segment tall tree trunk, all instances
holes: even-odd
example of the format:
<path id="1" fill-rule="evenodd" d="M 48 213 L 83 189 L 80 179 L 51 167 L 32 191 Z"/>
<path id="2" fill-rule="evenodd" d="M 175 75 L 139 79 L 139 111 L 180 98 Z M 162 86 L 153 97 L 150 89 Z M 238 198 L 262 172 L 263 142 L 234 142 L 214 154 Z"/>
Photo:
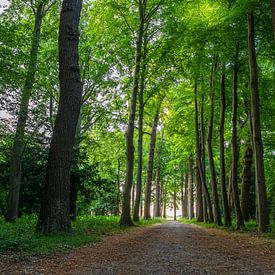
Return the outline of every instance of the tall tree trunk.
<path id="1" fill-rule="evenodd" d="M 197 82 L 195 85 L 195 118 L 196 138 L 196 169 L 195 167 L 196 182 L 197 204 L 196 202 L 197 210 L 197 221 L 202 223 L 203 219 L 203 201 L 202 186 L 202 182 L 200 174 L 201 164 L 201 145 L 199 129 L 199 122 L 198 111 L 197 92 Z"/>
<path id="2" fill-rule="evenodd" d="M 184 212 L 183 217 L 186 217 L 187 219 L 188 215 L 188 173 L 185 174 L 184 187 L 184 197 L 183 212 L 183 214 Z"/>
<path id="3" fill-rule="evenodd" d="M 79 33 L 78 29 L 82 5 L 82 1 L 64 0 L 62 4 L 59 32 L 59 68 L 60 90 L 60 100 L 52 138 L 49 153 L 46 180 L 43 193 L 44 195 L 38 225 L 42 230 L 43 233 L 47 234 L 53 232 L 67 232 L 71 230 L 69 211 L 70 181 L 70 172 L 72 160 L 72 152 L 75 136 L 77 123 L 80 111 L 82 95 L 82 86 L 80 73 L 78 53 Z"/>
<path id="4" fill-rule="evenodd" d="M 233 111 L 232 120 L 232 184 L 234 203 L 237 221 L 237 229 L 238 229 L 245 226 L 240 206 L 239 196 L 238 179 L 238 165 L 239 155 L 238 142 L 237 125 L 238 103 L 238 93 L 237 95 L 238 87 L 238 70 L 239 48 L 239 42 L 237 42 L 234 69 L 233 77 L 233 81 L 232 108 L 232 113 Z"/>
<path id="5" fill-rule="evenodd" d="M 161 216 L 160 207 L 160 171 L 160 162 L 161 158 L 162 146 L 164 135 L 164 129 L 162 129 L 162 135 L 158 150 L 157 158 L 156 171 L 156 178 L 155 183 L 156 187 L 155 192 L 155 198 L 154 215 L 155 217 L 159 217 Z"/>
<path id="6" fill-rule="evenodd" d="M 256 57 L 255 42 L 254 20 L 254 16 L 252 10 L 248 14 L 248 40 L 249 62 L 250 75 L 251 97 L 251 110 L 253 133 L 253 140 L 255 159 L 256 185 L 257 195 L 256 193 L 257 201 L 258 212 L 259 222 L 259 228 L 258 228 L 260 232 L 266 232 L 268 229 L 269 221 L 269 217 L 267 201 L 266 192 L 265 178 L 264 171 L 263 148 L 262 138 L 261 133 L 260 110 L 259 94 L 258 85 L 258 73 Z"/>
<path id="7" fill-rule="evenodd" d="M 166 185 L 165 187 L 163 183 L 163 196 L 162 200 L 163 202 L 162 201 L 163 209 L 163 218 L 166 218 L 167 200 L 167 187 Z"/>
<path id="8" fill-rule="evenodd" d="M 132 92 L 131 99 L 129 119 L 128 123 L 128 127 L 126 135 L 126 153 L 127 157 L 126 164 L 127 162 L 126 173 L 126 180 L 124 185 L 123 196 L 122 212 L 120 220 L 120 225 L 127 226 L 132 226 L 133 224 L 131 217 L 131 210 L 130 206 L 131 202 L 131 190 L 133 181 L 134 159 L 134 132 L 135 124 L 136 106 L 138 90 L 139 82 L 140 69 L 141 65 L 142 53 L 142 47 L 144 31 L 145 14 L 146 6 L 146 0 L 139 0 L 139 28 L 138 35 L 136 43 L 135 71 L 134 71 Z"/>
<path id="9" fill-rule="evenodd" d="M 215 60 L 212 66 L 210 81 L 210 92 L 209 96 L 210 102 L 210 111 L 208 127 L 208 138 L 207 136 L 208 152 L 209 166 L 211 178 L 212 189 L 212 193 L 214 209 L 214 220 L 217 225 L 222 225 L 220 210 L 219 206 L 219 202 L 217 186 L 217 180 L 215 167 L 213 155 L 212 142 L 213 125 L 214 113 L 214 76 L 216 69 L 217 64 Z"/>
<path id="10" fill-rule="evenodd" d="M 182 174 L 181 183 L 181 213 L 182 211 L 181 216 L 183 217 L 185 216 L 184 205 L 184 186 L 185 184 L 184 177 Z"/>
<path id="11" fill-rule="evenodd" d="M 246 147 L 243 159 L 242 181 L 241 200 L 241 208 L 244 220 L 249 222 L 249 213 L 248 209 L 249 201 L 250 190 L 251 182 L 251 177 L 253 156 L 253 152 L 250 141 L 249 142 Z"/>
<path id="12" fill-rule="evenodd" d="M 204 221 L 214 222 L 213 211 L 210 196 L 207 185 L 206 180 L 206 175 L 205 156 L 205 135 L 204 116 L 204 98 L 202 95 L 201 104 L 201 109 L 200 113 L 201 123 L 200 122 L 201 130 L 201 165 L 199 165 L 199 171 L 201 178 L 203 190 L 203 196 L 205 204 L 206 207 L 204 208 L 208 210 L 208 212 L 204 213 Z"/>
<path id="13" fill-rule="evenodd" d="M 118 157 L 117 164 L 117 189 L 116 204 L 116 213 L 114 214 L 119 215 L 120 211 L 120 160 Z"/>
<path id="14" fill-rule="evenodd" d="M 25 81 L 24 87 L 22 91 L 20 102 L 20 106 L 17 123 L 13 146 L 11 154 L 10 169 L 9 188 L 7 210 L 6 216 L 6 220 L 10 222 L 14 221 L 18 216 L 18 210 L 19 198 L 21 183 L 21 166 L 22 156 L 24 149 L 24 143 L 26 123 L 28 118 L 28 111 L 29 103 L 35 80 L 35 75 L 37 70 L 37 66 L 38 52 L 40 41 L 41 27 L 45 2 L 46 1 L 39 1 L 36 11 L 35 16 L 35 20 L 32 41 L 31 50 L 29 60 L 28 70 Z"/>
<path id="15" fill-rule="evenodd" d="M 222 198 L 224 214 L 224 220 L 225 226 L 231 226 L 231 219 L 229 211 L 227 195 L 226 184 L 225 160 L 224 147 L 224 135 L 225 113 L 226 109 L 225 92 L 225 69 L 223 66 L 223 71 L 221 79 L 220 100 L 220 126 L 219 131 L 220 139 L 219 137 L 220 145 L 220 180 L 221 184 Z"/>
<path id="16" fill-rule="evenodd" d="M 144 217 L 146 219 L 150 219 L 151 217 L 150 211 L 151 201 L 151 188 L 153 172 L 153 168 L 154 156 L 156 139 L 157 129 L 159 117 L 159 108 L 157 111 L 157 114 L 155 115 L 153 124 L 152 129 L 150 146 L 148 162 L 148 166 L 146 183 L 145 198 Z"/>
<path id="17" fill-rule="evenodd" d="M 140 85 L 141 83 L 139 94 L 139 111 L 138 132 L 138 164 L 137 175 L 136 192 L 136 196 L 134 208 L 133 220 L 135 221 L 139 221 L 139 211 L 140 203 L 142 188 L 142 182 L 143 160 L 143 128 L 144 106 L 144 101 L 145 81 L 145 77 L 147 62 L 146 63 L 147 51 L 147 35 L 145 34 L 143 46 L 143 60 L 142 67 Z"/>
<path id="18" fill-rule="evenodd" d="M 233 198 L 233 194 L 232 179 L 232 164 L 231 164 L 229 172 L 228 181 L 228 204 L 230 217 L 232 215 L 232 211 L 234 206 Z"/>
<path id="19" fill-rule="evenodd" d="M 189 157 L 188 166 L 188 217 L 189 219 L 193 219 L 194 217 L 194 206 L 193 189 L 193 163 L 192 156 Z"/>
<path id="20" fill-rule="evenodd" d="M 176 211 L 177 209 L 177 198 L 176 194 L 177 196 L 176 190 L 176 186 L 174 187 L 173 198 L 173 206 L 174 210 L 173 208 L 174 212 L 173 210 L 174 214 L 174 221 L 178 220 L 177 219 Z"/>

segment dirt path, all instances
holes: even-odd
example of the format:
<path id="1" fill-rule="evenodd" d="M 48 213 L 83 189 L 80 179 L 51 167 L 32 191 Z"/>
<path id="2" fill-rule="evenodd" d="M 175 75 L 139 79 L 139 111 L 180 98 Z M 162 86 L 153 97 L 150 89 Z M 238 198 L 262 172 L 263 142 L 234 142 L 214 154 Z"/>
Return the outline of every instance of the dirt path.
<path id="1" fill-rule="evenodd" d="M 67 254 L 24 263 L 15 263 L 11 265 L 3 264 L 0 268 L 1 274 L 12 274 L 16 273 L 25 274 L 275 274 L 275 249 L 274 245 L 270 246 L 265 242 L 244 234 L 232 234 L 220 230 L 210 229 L 204 229 L 191 225 L 185 225 L 175 222 L 168 223 L 147 228 L 140 228 L 132 230 L 126 233 L 108 237 L 103 241 L 95 245 L 78 249 Z"/>

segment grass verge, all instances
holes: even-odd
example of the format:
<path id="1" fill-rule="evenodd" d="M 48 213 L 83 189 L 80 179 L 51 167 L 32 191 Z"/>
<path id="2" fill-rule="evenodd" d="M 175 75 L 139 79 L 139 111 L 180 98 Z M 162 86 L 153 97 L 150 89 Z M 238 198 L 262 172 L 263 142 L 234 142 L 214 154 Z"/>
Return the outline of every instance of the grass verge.
<path id="1" fill-rule="evenodd" d="M 114 216 L 108 217 L 96 216 L 98 217 L 84 216 L 78 217 L 76 221 L 72 223 L 73 232 L 69 234 L 53 234 L 46 236 L 35 231 L 37 220 L 37 216 L 25 216 L 20 218 L 14 223 L 7 223 L 2 219 L 0 217 L 0 254 L 4 254 L 19 258 L 27 258 L 33 256 L 41 256 L 72 249 L 97 242 L 101 240 L 103 236 L 109 235 L 130 230 L 130 228 L 124 228 L 119 226 L 119 217 Z M 157 223 L 161 223 L 162 219 L 155 219 L 145 220 L 141 219 L 136 225 L 141 226 L 148 226 Z"/>
<path id="2" fill-rule="evenodd" d="M 259 233 L 258 230 L 258 226 L 256 222 L 257 221 L 252 220 L 248 222 L 245 223 L 246 228 L 237 231 L 236 228 L 236 220 L 232 221 L 232 227 L 218 226 L 216 224 L 212 223 L 197 222 L 197 220 L 196 219 L 192 219 L 190 220 L 186 218 L 181 218 L 178 220 L 182 223 L 187 224 L 195 224 L 205 228 L 214 228 L 231 232 L 249 233 L 255 235 L 256 235 L 263 238 L 275 240 L 275 222 L 271 223 L 270 226 L 270 231 L 266 233 Z"/>

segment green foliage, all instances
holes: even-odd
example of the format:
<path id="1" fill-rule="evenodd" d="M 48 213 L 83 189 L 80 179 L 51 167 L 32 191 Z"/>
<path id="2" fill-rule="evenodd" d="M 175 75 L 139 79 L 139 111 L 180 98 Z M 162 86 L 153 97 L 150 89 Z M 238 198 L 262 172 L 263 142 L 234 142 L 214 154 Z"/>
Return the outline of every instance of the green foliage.
<path id="1" fill-rule="evenodd" d="M 33 215 L 31 216 L 23 216 L 14 223 L 6 223 L 3 218 L 0 218 L 0 254 L 9 252 L 13 254 L 14 257 L 27 257 L 35 255 L 44 255 L 55 252 L 69 250 L 87 244 L 91 244 L 99 241 L 104 236 L 129 230 L 118 225 L 119 217 L 113 216 L 107 217 L 99 216 L 95 217 L 89 216 L 80 216 L 72 225 L 73 229 L 71 234 L 54 234 L 46 236 L 36 232 L 37 217 Z M 136 225 L 146 226 L 162 222 L 162 219 L 154 219 L 150 220 L 142 220 Z"/>

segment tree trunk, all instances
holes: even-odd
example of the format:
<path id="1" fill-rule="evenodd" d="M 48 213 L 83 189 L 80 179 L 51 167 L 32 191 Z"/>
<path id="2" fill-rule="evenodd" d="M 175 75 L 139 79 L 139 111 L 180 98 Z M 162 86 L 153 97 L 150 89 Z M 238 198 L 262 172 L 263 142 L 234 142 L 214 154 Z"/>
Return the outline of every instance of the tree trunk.
<path id="1" fill-rule="evenodd" d="M 224 220 L 225 226 L 231 226 L 231 219 L 229 211 L 227 195 L 226 184 L 225 160 L 224 147 L 224 135 L 225 113 L 226 109 L 225 92 L 225 68 L 223 68 L 223 71 L 221 79 L 220 100 L 220 126 L 219 131 L 220 139 L 219 137 L 220 145 L 220 180 L 221 184 L 222 198 L 224 214 Z"/>
<path id="2" fill-rule="evenodd" d="M 150 211 L 151 201 L 151 188 L 153 172 L 153 168 L 154 156 L 156 139 L 157 129 L 159 117 L 159 109 L 158 109 L 156 114 L 154 120 L 152 128 L 151 138 L 149 154 L 148 162 L 148 166 L 146 183 L 145 198 L 144 217 L 146 219 L 150 219 L 151 217 Z"/>
<path id="3" fill-rule="evenodd" d="M 201 165 L 199 165 L 199 171 L 201 178 L 203 190 L 203 196 L 205 205 L 204 220 L 206 222 L 212 222 L 214 221 L 213 214 L 212 206 L 210 196 L 207 185 L 206 181 L 206 177 L 205 156 L 205 137 L 204 118 L 204 96 L 202 96 L 201 103 L 201 109 L 200 113 L 201 123 L 200 122 L 201 130 Z"/>
<path id="4" fill-rule="evenodd" d="M 248 212 L 249 198 L 250 192 L 252 167 L 253 155 L 253 151 L 250 142 L 249 142 L 246 147 L 243 159 L 242 181 L 241 200 L 241 208 L 244 220 L 249 222 L 249 210 Z"/>
<path id="5" fill-rule="evenodd" d="M 183 217 L 186 217 L 187 219 L 188 215 L 188 173 L 186 173 L 184 183 L 184 197 L 183 212 L 183 214 L 184 212 Z"/>
<path id="6" fill-rule="evenodd" d="M 133 181 L 134 159 L 134 131 L 135 125 L 136 105 L 137 97 L 139 82 L 140 69 L 142 56 L 142 46 L 144 31 L 145 14 L 146 6 L 146 0 L 139 0 L 139 28 L 136 46 L 135 69 L 133 79 L 133 83 L 131 99 L 129 119 L 128 123 L 128 127 L 126 135 L 126 153 L 127 157 L 126 164 L 127 162 L 126 173 L 126 180 L 124 185 L 123 196 L 122 212 L 120 220 L 120 225 L 125 226 L 132 226 L 133 224 L 131 217 L 131 211 L 130 207 L 131 201 L 131 190 Z"/>
<path id="7" fill-rule="evenodd" d="M 160 207 L 160 172 L 160 162 L 161 158 L 162 146 L 164 135 L 164 128 L 162 131 L 162 137 L 159 145 L 157 158 L 156 173 L 156 177 L 155 184 L 156 188 L 155 193 L 155 198 L 154 215 L 155 217 L 159 217 L 161 216 Z"/>
<path id="8" fill-rule="evenodd" d="M 237 221 L 237 229 L 238 229 L 245 226 L 240 206 L 239 196 L 238 179 L 238 165 L 239 155 L 238 142 L 237 125 L 238 103 L 238 97 L 237 93 L 238 89 L 238 66 L 239 46 L 239 42 L 237 42 L 234 68 L 233 79 L 233 83 L 232 106 L 232 113 L 233 111 L 232 120 L 232 184 L 234 203 Z"/>
<path id="9" fill-rule="evenodd" d="M 143 159 L 143 128 L 144 106 L 144 100 L 145 80 L 145 76 L 147 64 L 146 62 L 147 52 L 147 37 L 146 34 L 144 39 L 143 56 L 143 62 L 141 74 L 141 79 L 140 81 L 141 85 L 139 93 L 139 111 L 138 132 L 138 164 L 137 175 L 136 192 L 136 196 L 134 208 L 133 220 L 135 221 L 139 221 L 139 211 L 140 203 L 142 188 L 142 181 Z"/>
<path id="10" fill-rule="evenodd" d="M 120 160 L 118 157 L 117 164 L 117 187 L 116 202 L 116 208 L 115 215 L 119 215 L 120 211 Z"/>
<path id="11" fill-rule="evenodd" d="M 196 185 L 197 201 L 196 206 L 197 204 L 197 221 L 202 223 L 203 219 L 203 206 L 202 181 L 201 179 L 199 170 L 202 168 L 198 166 L 201 166 L 201 146 L 199 128 L 198 108 L 197 95 L 197 84 L 195 84 L 195 118 L 196 138 L 196 155 L 197 153 L 196 160 L 196 166 L 195 170 L 196 180 Z"/>
<path id="12" fill-rule="evenodd" d="M 185 216 L 184 205 L 184 187 L 185 185 L 184 176 L 182 176 L 181 181 L 181 210 L 182 214 L 181 214 L 183 218 Z"/>
<path id="13" fill-rule="evenodd" d="M 177 198 L 176 193 L 177 195 L 176 190 L 176 189 L 174 186 L 173 201 L 174 215 L 174 221 L 178 220 L 177 219 L 176 211 L 177 209 Z"/>
<path id="14" fill-rule="evenodd" d="M 189 219 L 193 219 L 194 217 L 194 206 L 193 189 L 193 163 L 192 156 L 190 156 L 188 163 L 188 217 Z"/>
<path id="15" fill-rule="evenodd" d="M 252 10 L 248 14 L 248 40 L 249 62 L 250 75 L 251 97 L 251 110 L 253 133 L 253 140 L 255 159 L 256 185 L 257 194 L 256 192 L 258 212 L 259 222 L 259 228 L 258 228 L 260 232 L 266 232 L 268 229 L 269 221 L 269 217 L 267 201 L 266 192 L 265 178 L 264 171 L 263 148 L 262 138 L 261 133 L 260 110 L 259 94 L 258 85 L 258 73 L 256 57 L 255 43 L 254 20 L 254 16 Z"/>
<path id="16" fill-rule="evenodd" d="M 217 186 L 217 180 L 215 167 L 213 155 L 212 144 L 213 121 L 214 117 L 214 75 L 216 67 L 217 65 L 215 60 L 213 65 L 212 65 L 210 81 L 210 92 L 209 96 L 210 102 L 210 111 L 208 127 L 208 136 L 207 140 L 208 148 L 208 152 L 209 166 L 211 178 L 212 189 L 212 193 L 214 209 L 214 220 L 217 225 L 222 225 L 220 210 L 219 206 L 219 202 Z"/>
<path id="17" fill-rule="evenodd" d="M 47 234 L 53 232 L 67 232 L 71 230 L 69 211 L 70 181 L 70 172 L 72 160 L 72 151 L 75 138 L 76 128 L 80 111 L 82 95 L 82 87 L 78 57 L 78 53 L 79 33 L 78 29 L 82 5 L 82 1 L 64 0 L 62 4 L 59 32 L 59 68 L 60 90 L 60 97 L 59 106 L 49 152 L 46 180 L 44 188 L 42 205 L 38 225 L 42 230 L 43 233 Z"/>
<path id="18" fill-rule="evenodd" d="M 41 27 L 43 15 L 43 11 L 45 3 L 45 1 L 40 1 L 38 4 L 35 15 L 35 19 L 31 50 L 29 60 L 28 70 L 21 96 L 20 102 L 20 106 L 17 123 L 13 146 L 11 154 L 10 169 L 9 188 L 7 210 L 6 216 L 6 220 L 10 222 L 14 221 L 18 216 L 18 210 L 19 198 L 21 183 L 21 166 L 22 156 L 24 149 L 24 141 L 26 124 L 28 117 L 28 109 L 29 103 L 35 80 L 35 75 L 37 70 L 37 66 L 38 52 L 40 41 Z"/>

